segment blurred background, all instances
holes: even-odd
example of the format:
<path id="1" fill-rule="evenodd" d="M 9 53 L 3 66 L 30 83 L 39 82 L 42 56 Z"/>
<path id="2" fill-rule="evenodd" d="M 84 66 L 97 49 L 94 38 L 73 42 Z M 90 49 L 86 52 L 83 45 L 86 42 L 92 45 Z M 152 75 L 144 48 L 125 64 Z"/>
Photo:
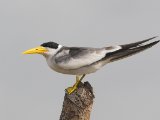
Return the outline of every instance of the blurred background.
<path id="1" fill-rule="evenodd" d="M 44 58 L 39 55 L 21 55 L 23 51 L 41 44 L 48 41 L 53 41 L 66 46 L 76 46 L 99 47 L 130 43 L 160 35 L 160 1 L 158 0 L 74 0 L 0 0 L 0 85 L 0 120 L 58 120 L 61 112 L 62 105 L 64 94 L 64 89 L 72 85 L 75 81 L 75 76 L 65 75 L 57 73 L 49 69 Z M 160 120 L 160 77 L 159 73 L 160 69 L 160 55 L 159 53 L 160 43 L 152 48 L 129 58 L 107 65 L 94 74 L 91 74 L 85 77 L 84 81 L 89 81 L 94 88 L 95 96 L 96 96 L 93 109 L 90 120 Z"/>

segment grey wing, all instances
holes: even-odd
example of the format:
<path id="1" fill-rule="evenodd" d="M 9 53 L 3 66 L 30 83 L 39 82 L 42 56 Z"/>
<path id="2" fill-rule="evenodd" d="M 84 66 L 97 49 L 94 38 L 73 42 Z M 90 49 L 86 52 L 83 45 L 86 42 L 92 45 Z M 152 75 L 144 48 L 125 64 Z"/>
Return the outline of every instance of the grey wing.
<path id="1" fill-rule="evenodd" d="M 88 65 L 93 64 L 96 62 L 102 61 L 105 60 L 110 60 L 107 62 L 111 62 L 125 58 L 140 52 L 145 50 L 153 46 L 159 42 L 159 40 L 157 41 L 152 42 L 147 44 L 143 44 L 145 43 L 155 38 L 156 37 L 154 37 L 141 41 L 133 43 L 130 44 L 113 46 L 101 48 L 92 48 L 74 47 L 65 47 L 62 49 L 60 51 L 55 57 L 55 61 L 57 65 L 58 66 L 64 69 L 75 69 L 83 67 Z"/>
<path id="2" fill-rule="evenodd" d="M 107 50 L 106 52 L 105 48 L 92 48 L 76 47 L 72 47 L 68 48 L 66 47 L 61 50 L 60 51 L 55 57 L 55 61 L 58 66 L 64 69 L 77 69 L 94 63 L 95 62 L 96 62 L 104 58 L 106 54 Z"/>

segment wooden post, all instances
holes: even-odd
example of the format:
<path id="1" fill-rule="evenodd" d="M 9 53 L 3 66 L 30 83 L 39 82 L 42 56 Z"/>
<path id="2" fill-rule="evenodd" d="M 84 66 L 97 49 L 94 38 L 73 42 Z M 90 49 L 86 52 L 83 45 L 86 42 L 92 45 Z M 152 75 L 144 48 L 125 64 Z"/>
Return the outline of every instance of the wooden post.
<path id="1" fill-rule="evenodd" d="M 92 108 L 94 96 L 93 91 L 93 89 L 89 82 L 82 83 L 82 81 L 79 85 L 77 90 L 71 94 L 70 95 L 66 93 L 65 94 L 63 105 L 62 111 L 60 116 L 60 120 L 88 120 L 90 119 L 90 115 Z"/>

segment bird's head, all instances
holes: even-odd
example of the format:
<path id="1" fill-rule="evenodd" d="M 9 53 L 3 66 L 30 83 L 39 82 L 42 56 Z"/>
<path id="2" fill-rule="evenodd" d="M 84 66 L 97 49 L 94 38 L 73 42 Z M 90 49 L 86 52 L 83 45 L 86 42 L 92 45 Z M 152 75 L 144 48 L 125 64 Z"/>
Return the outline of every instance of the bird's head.
<path id="1" fill-rule="evenodd" d="M 48 42 L 44 43 L 39 46 L 28 50 L 23 52 L 23 54 L 41 54 L 45 56 L 51 56 L 55 55 L 62 46 L 63 45 L 60 45 L 54 42 Z"/>

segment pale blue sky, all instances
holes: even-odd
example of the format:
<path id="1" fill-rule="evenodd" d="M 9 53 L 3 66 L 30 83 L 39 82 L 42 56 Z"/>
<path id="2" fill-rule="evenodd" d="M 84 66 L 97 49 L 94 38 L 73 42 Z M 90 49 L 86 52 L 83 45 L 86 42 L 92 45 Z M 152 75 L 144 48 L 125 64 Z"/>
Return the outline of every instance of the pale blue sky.
<path id="1" fill-rule="evenodd" d="M 0 49 L 1 53 L 0 68 L 0 120 L 58 120 L 61 110 L 64 94 L 64 89 L 76 82 L 74 76 L 59 74 L 49 69 L 43 57 L 38 55 L 25 56 L 20 53 L 25 50 L 37 46 L 46 41 L 53 41 L 68 46 L 78 46 L 99 47 L 117 44 L 123 44 L 133 42 L 155 36 L 160 35 L 160 0 L 75 0 L 0 0 Z M 158 44 L 152 48 L 137 55 L 121 61 L 109 64 L 94 74 L 88 75 L 84 80 L 84 81 L 88 80 L 94 88 L 95 96 L 96 96 L 90 120 L 160 120 L 160 77 L 159 73 L 160 69 L 160 62 L 159 49 L 160 45 Z"/>

